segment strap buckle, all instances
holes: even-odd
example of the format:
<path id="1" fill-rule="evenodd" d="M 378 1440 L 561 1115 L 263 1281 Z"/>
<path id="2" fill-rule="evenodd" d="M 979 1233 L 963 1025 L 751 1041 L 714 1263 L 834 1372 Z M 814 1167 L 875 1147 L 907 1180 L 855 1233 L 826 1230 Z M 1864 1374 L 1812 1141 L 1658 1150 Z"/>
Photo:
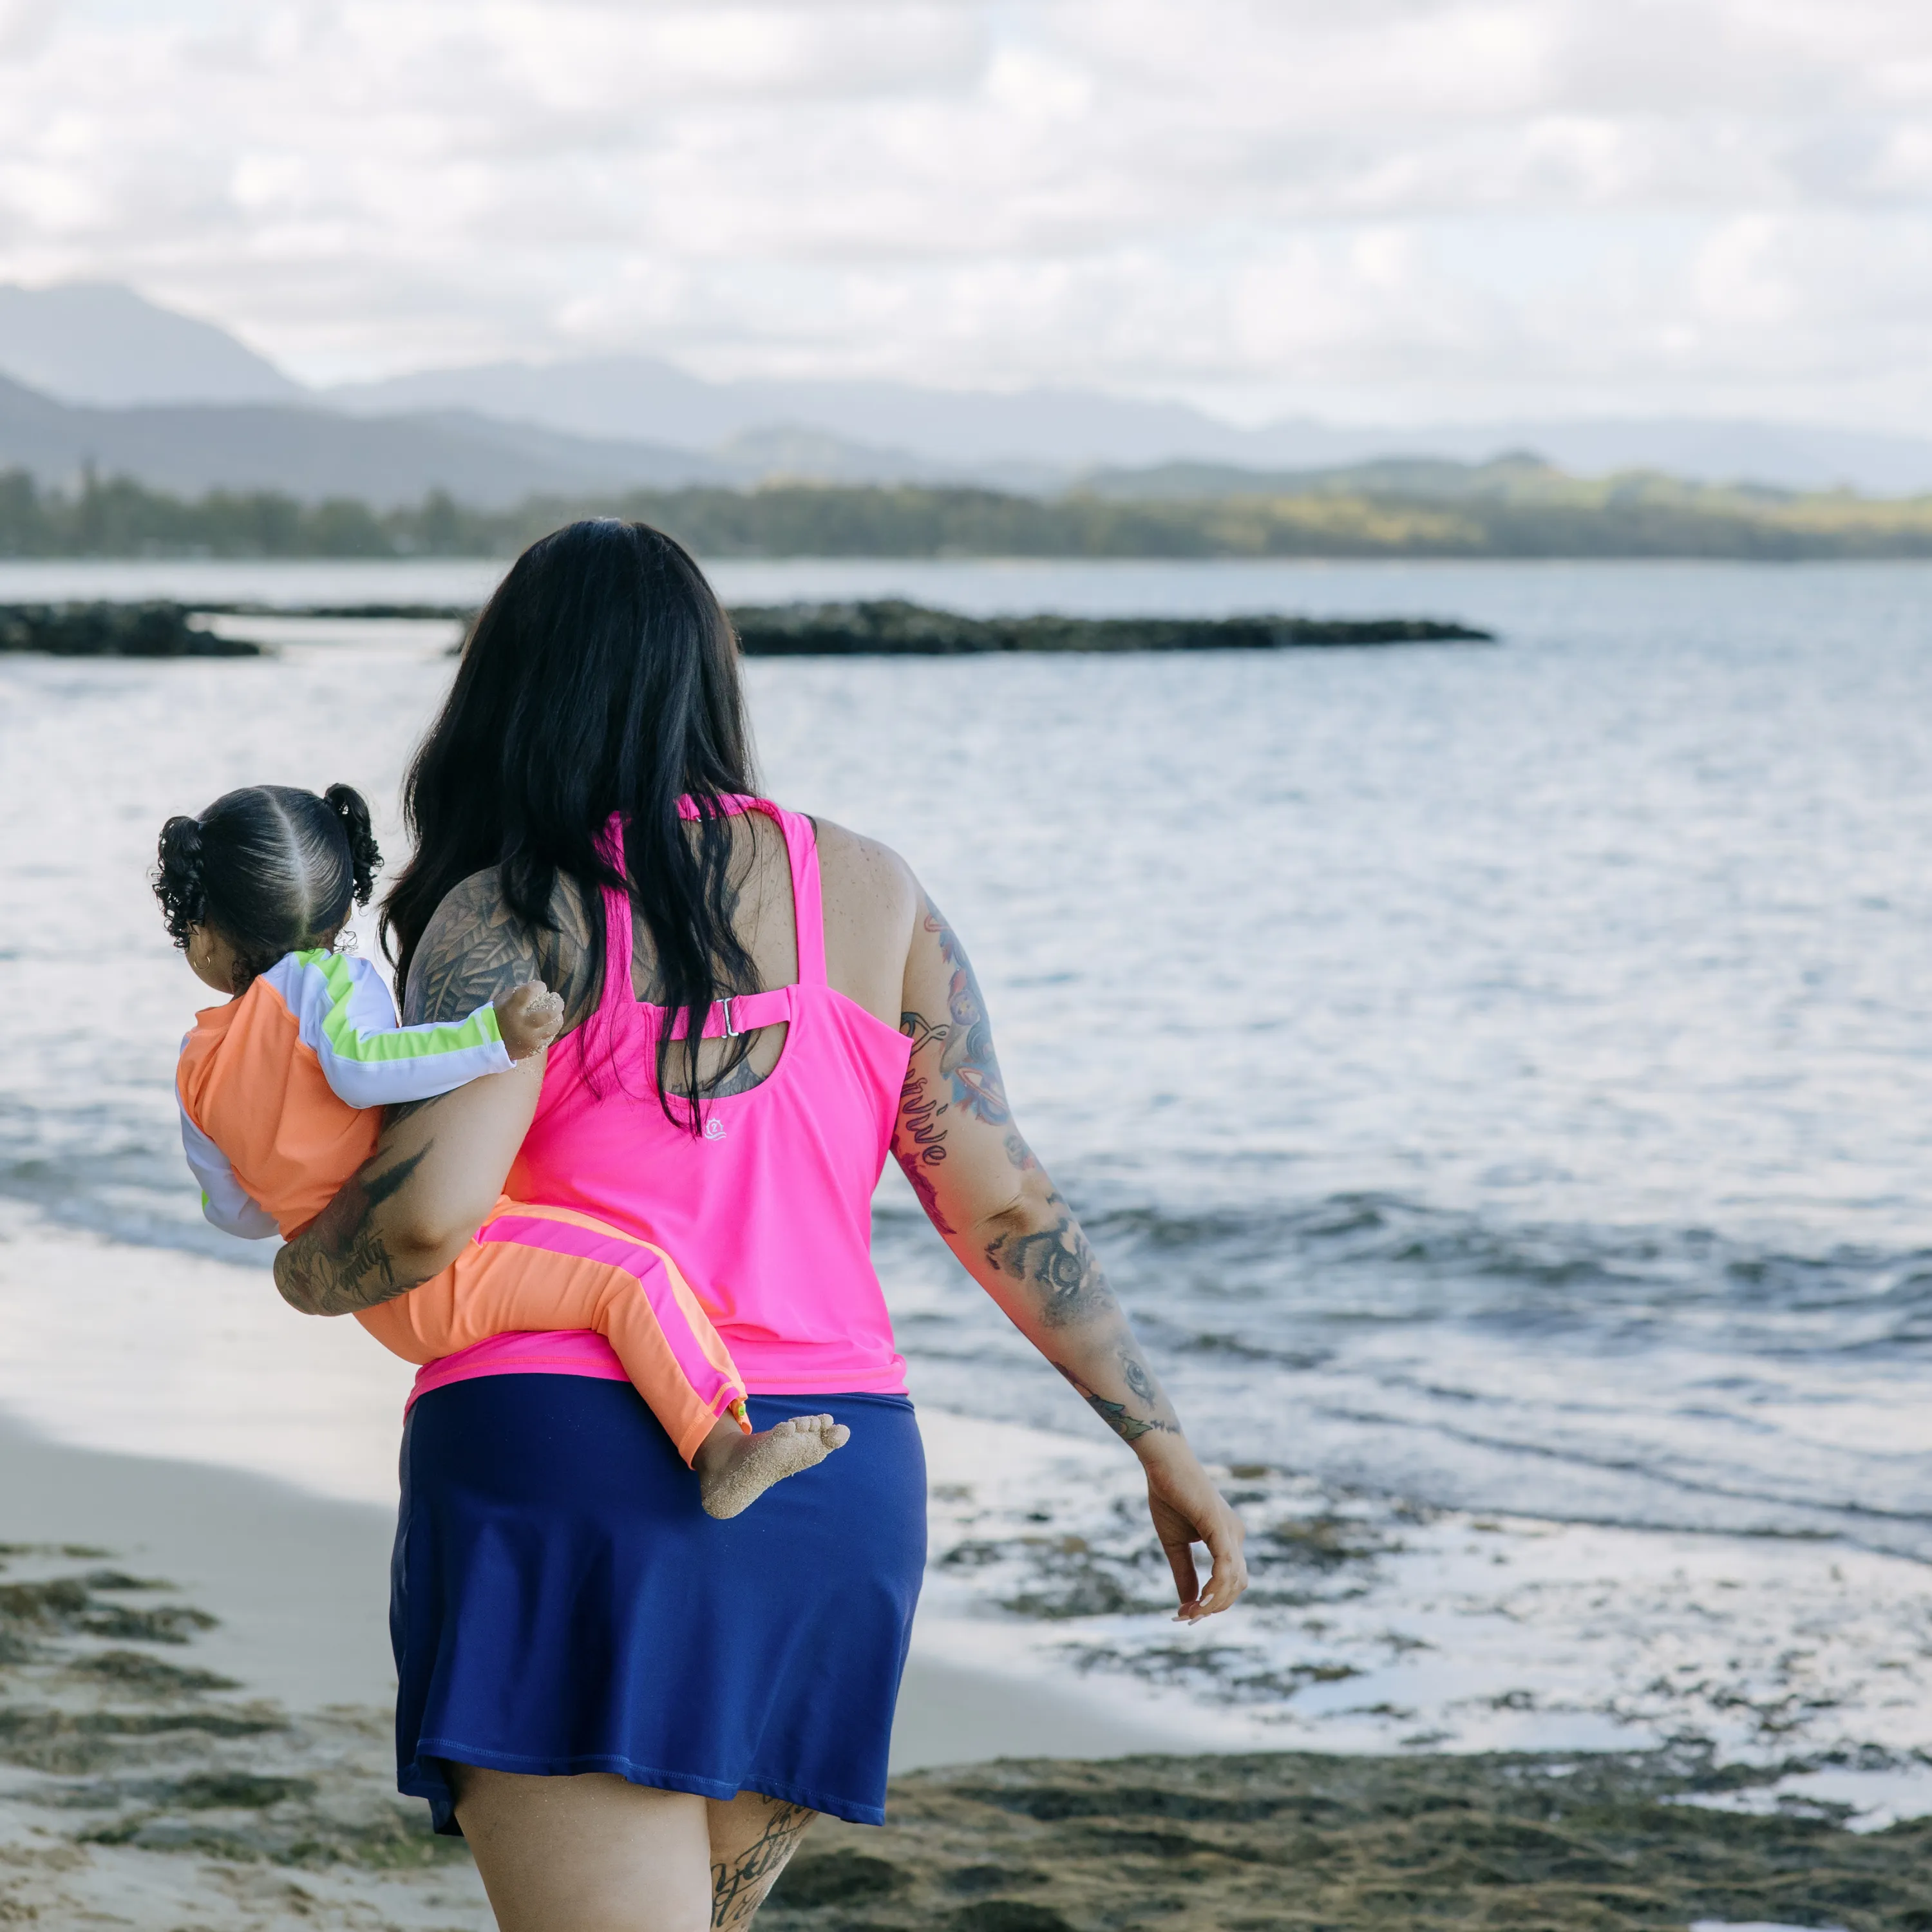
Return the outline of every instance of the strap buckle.
<path id="1" fill-rule="evenodd" d="M 722 998 L 720 1003 L 723 1010 L 724 1028 L 724 1038 L 738 1037 L 738 1030 L 735 1027 L 732 1008 L 733 996 L 727 995 Z"/>

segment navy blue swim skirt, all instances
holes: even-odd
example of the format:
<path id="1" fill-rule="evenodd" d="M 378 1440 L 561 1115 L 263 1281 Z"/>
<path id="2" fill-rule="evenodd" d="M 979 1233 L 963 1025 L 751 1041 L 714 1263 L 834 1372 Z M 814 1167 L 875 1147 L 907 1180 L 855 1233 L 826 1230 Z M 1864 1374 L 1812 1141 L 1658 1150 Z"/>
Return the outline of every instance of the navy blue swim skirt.
<path id="1" fill-rule="evenodd" d="M 457 1834 L 446 1760 L 536 1775 L 613 1772 L 637 1784 L 724 1799 L 749 1790 L 861 1822 L 882 1823 L 892 1718 L 925 1562 L 925 1460 L 911 1402 L 902 1396 L 751 1396 L 750 1420 L 760 1430 L 788 1417 L 829 1412 L 851 1429 L 851 1441 L 820 1465 L 779 1483 L 736 1519 L 721 1523 L 702 1512 L 696 1479 L 629 1383 L 566 1375 L 507 1373 L 450 1384 L 418 1400 L 405 1425 L 390 1618 L 397 1666 L 398 1787 L 429 1802 L 438 1832 Z"/>

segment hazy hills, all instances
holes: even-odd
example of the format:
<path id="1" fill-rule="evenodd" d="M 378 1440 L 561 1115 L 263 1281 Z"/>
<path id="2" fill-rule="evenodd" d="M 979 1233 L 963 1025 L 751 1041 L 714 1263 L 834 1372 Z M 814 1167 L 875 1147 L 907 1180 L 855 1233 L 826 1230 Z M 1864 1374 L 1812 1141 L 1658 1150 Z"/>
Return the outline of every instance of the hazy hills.
<path id="1" fill-rule="evenodd" d="M 78 282 L 38 290 L 0 284 L 0 374 L 67 402 L 106 406 L 178 402 L 295 403 L 310 399 L 302 386 L 220 328 L 160 308 L 124 286 Z"/>
<path id="2" fill-rule="evenodd" d="M 1116 500 L 1262 496 L 1308 488 L 1311 474 L 1389 460 L 1450 472 L 1522 450 L 1582 476 L 1643 470 L 1708 482 L 1750 482 L 1801 491 L 1848 486 L 1876 496 L 1932 492 L 1932 440 L 1764 423 L 1681 419 L 1511 422 L 1376 428 L 1297 420 L 1244 430 L 1179 402 L 1137 400 L 1067 388 L 998 394 L 879 382 L 708 381 L 649 356 L 628 356 L 437 370 L 324 392 L 307 388 L 220 328 L 169 311 L 113 284 L 74 284 L 38 291 L 0 286 L 0 470 L 24 469 L 43 484 L 72 486 L 86 466 L 179 495 L 215 490 L 282 491 L 307 500 L 355 496 L 379 507 L 408 505 L 437 490 L 487 509 L 538 495 L 793 481 L 852 484 L 970 485 L 1048 496 L 1077 486 Z"/>
<path id="3" fill-rule="evenodd" d="M 1074 390 L 1034 389 L 1008 394 L 942 391 L 886 382 L 704 381 L 653 358 L 630 356 L 435 371 L 329 392 L 332 400 L 361 412 L 437 405 L 540 422 L 588 435 L 644 434 L 699 448 L 774 424 L 870 447 L 838 471 L 795 469 L 786 473 L 874 482 L 952 480 L 1044 493 L 1066 488 L 1095 470 L 1147 468 L 1180 461 L 1232 470 L 1292 472 L 1354 465 L 1393 455 L 1480 464 L 1508 450 L 1532 450 L 1558 467 L 1584 476 L 1648 469 L 1709 482 L 1751 482 L 1798 490 L 1850 487 L 1878 495 L 1932 491 L 1932 439 L 1751 422 L 1676 418 L 1506 421 L 1388 428 L 1334 424 L 1302 418 L 1244 430 L 1181 403 L 1141 401 Z"/>
<path id="4" fill-rule="evenodd" d="M 487 508 L 506 506 L 538 492 L 739 481 L 726 467 L 687 452 L 585 439 L 457 412 L 362 419 L 310 404 L 174 403 L 113 408 L 64 404 L 0 376 L 0 469 L 22 469 L 46 483 L 70 483 L 86 468 L 182 495 L 216 490 L 277 490 L 310 500 L 350 496 L 384 506 L 415 501 L 438 489 Z"/>

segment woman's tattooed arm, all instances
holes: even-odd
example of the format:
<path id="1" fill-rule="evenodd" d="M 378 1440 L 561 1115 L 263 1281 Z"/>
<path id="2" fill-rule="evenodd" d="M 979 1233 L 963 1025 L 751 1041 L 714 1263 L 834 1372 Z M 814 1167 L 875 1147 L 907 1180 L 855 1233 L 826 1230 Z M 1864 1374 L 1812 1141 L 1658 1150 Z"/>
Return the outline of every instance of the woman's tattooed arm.
<path id="1" fill-rule="evenodd" d="M 1128 1442 L 1180 1431 L 1173 1412 L 1142 1357 L 1130 1327 L 1077 1220 L 1014 1125 L 983 998 L 964 946 L 929 898 L 913 940 L 900 1030 L 911 1043 L 892 1150 L 930 1219 L 959 1259 L 1109 1426 Z"/>
<path id="2" fill-rule="evenodd" d="M 429 1150 L 425 1148 L 376 1172 L 373 1162 L 352 1177 L 308 1228 L 279 1252 L 274 1266 L 277 1286 L 286 1300 L 302 1312 L 322 1316 L 339 1316 L 376 1306 L 419 1283 L 399 1276 L 395 1258 L 374 1220 L 375 1210 L 410 1179 Z"/>
<path id="3" fill-rule="evenodd" d="M 560 878 L 551 899 L 554 930 L 530 930 L 519 920 L 504 899 L 497 874 L 493 868 L 473 874 L 449 892 L 432 919 L 412 958 L 404 998 L 404 1021 L 408 1024 L 460 1018 L 520 984 L 540 978 L 565 1001 L 566 1029 L 580 1022 L 594 1004 L 596 992 L 590 934 L 582 895 L 573 881 Z"/>
<path id="4" fill-rule="evenodd" d="M 376 1306 L 419 1285 L 440 1270 L 488 1214 L 532 1110 L 540 1069 L 535 1063 L 434 1100 L 388 1109 L 376 1153 L 275 1259 L 275 1280 L 284 1298 L 304 1312 L 333 1316 Z M 516 986 L 539 976 L 565 994 L 567 1013 L 581 992 L 583 947 L 572 945 L 570 928 L 550 935 L 551 977 L 542 970 L 542 952 L 507 913 L 494 871 L 474 874 L 447 896 L 423 937 L 406 992 L 405 1018 L 410 1023 L 460 1018 Z"/>
<path id="5" fill-rule="evenodd" d="M 1148 1412 L 1166 1407 L 1144 1363 L 1130 1348 L 1120 1352 L 1122 1378 L 1141 1406 L 1142 1413 L 1133 1413 L 1126 1402 L 1110 1400 L 1094 1392 L 1072 1369 L 1057 1361 L 1054 1365 L 1106 1424 L 1124 1440 L 1130 1443 L 1153 1432 L 1180 1433 L 1178 1423 L 1170 1416 Z"/>
<path id="6" fill-rule="evenodd" d="M 1030 1216 L 1027 1232 L 997 1234 L 985 1246 L 986 1259 L 992 1269 L 1030 1286 L 1037 1298 L 1040 1321 L 1047 1328 L 1063 1328 L 1115 1310 L 1118 1304 L 1084 1233 L 1058 1192 L 1048 1185 L 1043 1208 L 1059 1211 L 1050 1225 L 1039 1226 L 1037 1214 Z"/>

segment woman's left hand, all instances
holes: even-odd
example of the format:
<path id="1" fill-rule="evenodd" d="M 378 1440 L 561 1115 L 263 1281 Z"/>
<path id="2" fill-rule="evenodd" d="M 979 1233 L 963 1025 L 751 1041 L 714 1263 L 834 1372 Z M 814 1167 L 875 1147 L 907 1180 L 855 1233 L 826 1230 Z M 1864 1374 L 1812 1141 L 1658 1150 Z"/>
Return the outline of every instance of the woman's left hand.
<path id="1" fill-rule="evenodd" d="M 1219 1492 L 1184 1438 L 1172 1435 L 1143 1436 L 1135 1445 L 1146 1470 L 1150 1513 L 1157 1536 L 1168 1561 L 1180 1600 L 1177 1620 L 1191 1623 L 1229 1608 L 1246 1590 L 1250 1580 L 1243 1550 L 1246 1531 L 1238 1514 Z M 1201 1589 L 1192 1545 L 1205 1544 L 1212 1562 L 1206 1589 Z"/>

